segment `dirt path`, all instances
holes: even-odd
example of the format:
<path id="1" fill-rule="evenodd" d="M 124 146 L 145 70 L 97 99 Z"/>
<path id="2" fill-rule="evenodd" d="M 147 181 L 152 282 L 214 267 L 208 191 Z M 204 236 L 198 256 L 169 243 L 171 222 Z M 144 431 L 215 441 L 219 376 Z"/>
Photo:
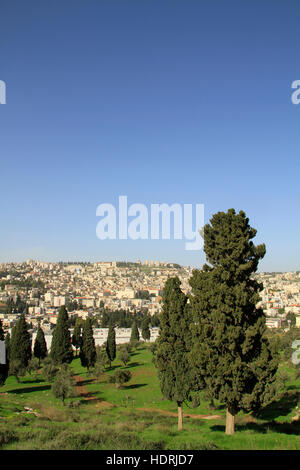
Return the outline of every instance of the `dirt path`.
<path id="1" fill-rule="evenodd" d="M 205 419 L 210 420 L 215 419 L 219 419 L 222 417 L 219 415 L 199 415 L 187 413 L 184 413 L 182 418 L 189 417 L 193 419 Z M 138 410 L 149 412 L 156 412 L 170 416 L 176 417 L 179 415 L 175 412 L 173 412 L 160 409 L 142 408 L 135 408 Z"/>
<path id="2" fill-rule="evenodd" d="M 85 381 L 81 376 L 77 375 L 73 377 L 76 381 L 76 385 L 75 388 L 79 395 L 85 400 L 92 401 L 98 404 L 97 405 L 97 406 L 106 407 L 112 407 L 116 405 L 100 399 L 94 396 L 93 395 L 93 394 L 89 392 L 83 383 Z"/>

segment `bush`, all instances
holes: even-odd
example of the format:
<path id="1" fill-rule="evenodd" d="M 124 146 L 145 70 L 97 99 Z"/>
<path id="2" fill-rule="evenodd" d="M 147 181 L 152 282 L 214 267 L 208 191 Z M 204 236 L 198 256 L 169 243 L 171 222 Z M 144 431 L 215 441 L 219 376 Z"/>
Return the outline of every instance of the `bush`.
<path id="1" fill-rule="evenodd" d="M 12 360 L 10 363 L 9 371 L 9 375 L 15 376 L 18 383 L 19 383 L 19 377 L 21 376 L 25 376 L 26 372 L 26 368 L 23 365 L 21 361 L 17 359 L 18 360 Z"/>
<path id="2" fill-rule="evenodd" d="M 102 347 L 98 346 L 96 348 L 96 362 L 102 363 L 104 367 L 108 365 L 109 365 L 110 362 L 106 351 L 107 350 Z"/>
<path id="3" fill-rule="evenodd" d="M 130 361 L 130 356 L 128 352 L 127 348 L 122 347 L 120 350 L 119 358 L 123 363 L 125 367 Z"/>
<path id="4" fill-rule="evenodd" d="M 128 382 L 131 379 L 132 375 L 130 371 L 121 370 L 117 370 L 114 376 L 117 388 L 120 388 L 123 384 Z"/>
<path id="5" fill-rule="evenodd" d="M 200 399 L 199 394 L 198 396 L 197 394 L 193 396 L 192 399 L 191 404 L 192 408 L 197 408 L 200 404 Z"/>
<path id="6" fill-rule="evenodd" d="M 56 398 L 60 398 L 65 405 L 65 398 L 72 397 L 77 395 L 76 391 L 74 387 L 75 385 L 75 381 L 72 376 L 72 373 L 70 369 L 67 364 L 63 364 L 60 369 L 56 376 L 55 380 L 51 388 L 53 394 Z"/>
<path id="7" fill-rule="evenodd" d="M 108 378 L 108 382 L 111 383 L 116 383 L 116 380 L 114 375 L 109 375 Z"/>
<path id="8" fill-rule="evenodd" d="M 93 372 L 94 376 L 95 376 L 97 381 L 99 381 L 101 376 L 102 376 L 105 371 L 105 366 L 102 361 L 99 361 L 97 360 L 94 367 Z"/>
<path id="9" fill-rule="evenodd" d="M 0 431 L 0 447 L 1 447 L 6 444 L 8 444 L 11 442 L 18 440 L 18 438 L 16 432 L 10 429 L 5 428 L 1 428 Z"/>
<path id="10" fill-rule="evenodd" d="M 27 367 L 27 371 L 31 374 L 33 373 L 34 374 L 36 379 L 38 378 L 38 371 L 40 368 L 39 361 L 37 358 L 33 357 L 29 362 Z"/>
<path id="11" fill-rule="evenodd" d="M 59 369 L 57 369 L 59 368 L 52 363 L 54 362 L 46 362 L 46 363 L 42 369 L 42 375 L 43 379 L 47 382 L 52 382 L 54 379 Z"/>

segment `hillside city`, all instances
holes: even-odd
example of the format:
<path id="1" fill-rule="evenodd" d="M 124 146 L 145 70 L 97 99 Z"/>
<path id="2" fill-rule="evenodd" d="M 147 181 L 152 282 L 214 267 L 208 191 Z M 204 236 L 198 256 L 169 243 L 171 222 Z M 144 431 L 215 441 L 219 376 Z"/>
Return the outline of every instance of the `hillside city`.
<path id="1" fill-rule="evenodd" d="M 162 306 L 162 291 L 168 278 L 179 276 L 183 293 L 190 293 L 189 279 L 194 268 L 159 261 L 115 262 L 74 263 L 68 262 L 51 263 L 29 260 L 24 263 L 0 263 L 0 318 L 6 330 L 11 331 L 20 314 L 25 311 L 27 320 L 30 324 L 33 337 L 39 323 L 45 332 L 47 343 L 51 344 L 52 331 L 56 324 L 59 308 L 66 304 L 72 324 L 78 318 L 96 317 L 97 321 L 94 332 L 96 344 L 103 344 L 106 340 L 108 328 L 102 328 L 101 318 L 105 309 L 107 313 L 119 310 L 135 313 L 147 314 L 154 318 L 160 313 Z M 300 327 L 300 272 L 275 273 L 256 273 L 254 278 L 263 284 L 260 304 L 266 315 L 266 325 L 270 328 L 289 328 L 291 324 Z M 117 333 L 117 342 L 127 342 L 131 329 L 118 328 Z M 151 330 L 151 341 L 155 340 L 158 334 L 158 323 Z"/>

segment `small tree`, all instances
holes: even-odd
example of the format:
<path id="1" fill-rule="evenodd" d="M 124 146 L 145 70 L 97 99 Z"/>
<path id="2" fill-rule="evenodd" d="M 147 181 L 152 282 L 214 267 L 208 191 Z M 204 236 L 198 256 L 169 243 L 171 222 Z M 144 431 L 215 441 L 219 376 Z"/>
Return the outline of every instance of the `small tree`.
<path id="1" fill-rule="evenodd" d="M 58 372 L 56 376 L 53 384 L 51 388 L 53 394 L 56 398 L 60 398 L 65 406 L 65 398 L 70 397 L 76 396 L 75 383 L 76 383 L 72 375 L 72 372 L 67 364 L 63 364 Z"/>
<path id="2" fill-rule="evenodd" d="M 95 377 L 96 377 L 96 379 L 99 383 L 100 378 L 101 378 L 105 371 L 105 366 L 103 362 L 97 360 L 95 364 L 93 372 Z"/>
<path id="3" fill-rule="evenodd" d="M 127 364 L 130 360 L 130 356 L 126 347 L 121 347 L 120 349 L 119 358 L 123 363 L 125 367 Z"/>
<path id="4" fill-rule="evenodd" d="M 289 313 L 286 316 L 286 320 L 289 321 L 290 321 L 290 327 L 295 327 L 296 323 L 296 317 L 295 313 L 291 312 L 287 312 Z"/>
<path id="5" fill-rule="evenodd" d="M 10 361 L 9 368 L 9 375 L 14 376 L 15 376 L 16 379 L 18 383 L 20 383 L 20 379 L 18 378 L 25 376 L 26 372 L 26 368 L 20 359 L 14 359 Z"/>
<path id="6" fill-rule="evenodd" d="M 39 324 L 36 337 L 35 339 L 34 348 L 34 357 L 38 359 L 39 366 L 40 364 L 41 359 L 44 359 L 47 355 L 47 346 L 43 330 L 42 329 Z"/>
<path id="7" fill-rule="evenodd" d="M 99 362 L 103 364 L 104 368 L 108 365 L 109 365 L 110 362 L 107 354 L 106 347 L 104 348 L 100 346 L 96 346 L 96 362 Z"/>
<path id="8" fill-rule="evenodd" d="M 126 370 L 117 370 L 115 374 L 114 375 L 115 383 L 117 388 L 121 388 L 122 385 L 130 380 L 132 376 L 130 371 Z"/>
<path id="9" fill-rule="evenodd" d="M 108 334 L 106 345 L 106 350 L 109 361 L 110 367 L 112 362 L 116 357 L 116 347 L 115 330 L 113 325 L 111 324 L 110 323 Z"/>
<path id="10" fill-rule="evenodd" d="M 52 359 L 48 356 L 43 362 L 42 372 L 42 376 L 45 381 L 48 382 L 52 382 L 54 379 L 59 369 L 58 368 L 54 363 Z"/>
<path id="11" fill-rule="evenodd" d="M 27 372 L 28 370 L 29 374 L 34 374 L 36 381 L 38 378 L 38 371 L 40 367 L 40 362 L 38 358 L 34 357 L 29 361 L 27 368 Z"/>

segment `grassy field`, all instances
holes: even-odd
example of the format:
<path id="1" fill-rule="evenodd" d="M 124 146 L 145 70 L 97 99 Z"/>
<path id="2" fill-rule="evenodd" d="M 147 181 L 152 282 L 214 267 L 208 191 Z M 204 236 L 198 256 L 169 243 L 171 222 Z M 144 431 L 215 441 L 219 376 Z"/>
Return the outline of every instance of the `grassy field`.
<path id="1" fill-rule="evenodd" d="M 42 378 L 26 375 L 19 384 L 14 377 L 9 377 L 1 389 L 0 404 L 0 449 L 109 449 L 113 450 L 152 449 L 168 449 L 191 450 L 195 449 L 254 450 L 300 450 L 300 421 L 292 422 L 299 399 L 300 381 L 294 378 L 295 370 L 282 363 L 281 368 L 290 375 L 284 396 L 277 402 L 264 409 L 258 418 L 240 412 L 236 419 L 236 433 L 232 436 L 225 436 L 225 408 L 217 402 L 215 409 L 210 409 L 208 404 L 203 398 L 198 408 L 190 408 L 184 404 L 184 429 L 180 433 L 177 429 L 176 404 L 163 399 L 160 391 L 155 367 L 152 362 L 152 355 L 146 345 L 140 345 L 131 355 L 131 361 L 125 368 L 117 358 L 98 381 L 82 367 L 78 358 L 74 359 L 71 365 L 78 384 L 76 388 L 78 396 L 67 399 L 65 407 L 60 400 L 53 397 L 50 383 L 44 382 Z M 114 373 L 117 368 L 129 369 L 132 374 L 131 380 L 119 390 L 108 380 L 108 376 Z M 25 411 L 25 406 L 33 411 Z"/>

